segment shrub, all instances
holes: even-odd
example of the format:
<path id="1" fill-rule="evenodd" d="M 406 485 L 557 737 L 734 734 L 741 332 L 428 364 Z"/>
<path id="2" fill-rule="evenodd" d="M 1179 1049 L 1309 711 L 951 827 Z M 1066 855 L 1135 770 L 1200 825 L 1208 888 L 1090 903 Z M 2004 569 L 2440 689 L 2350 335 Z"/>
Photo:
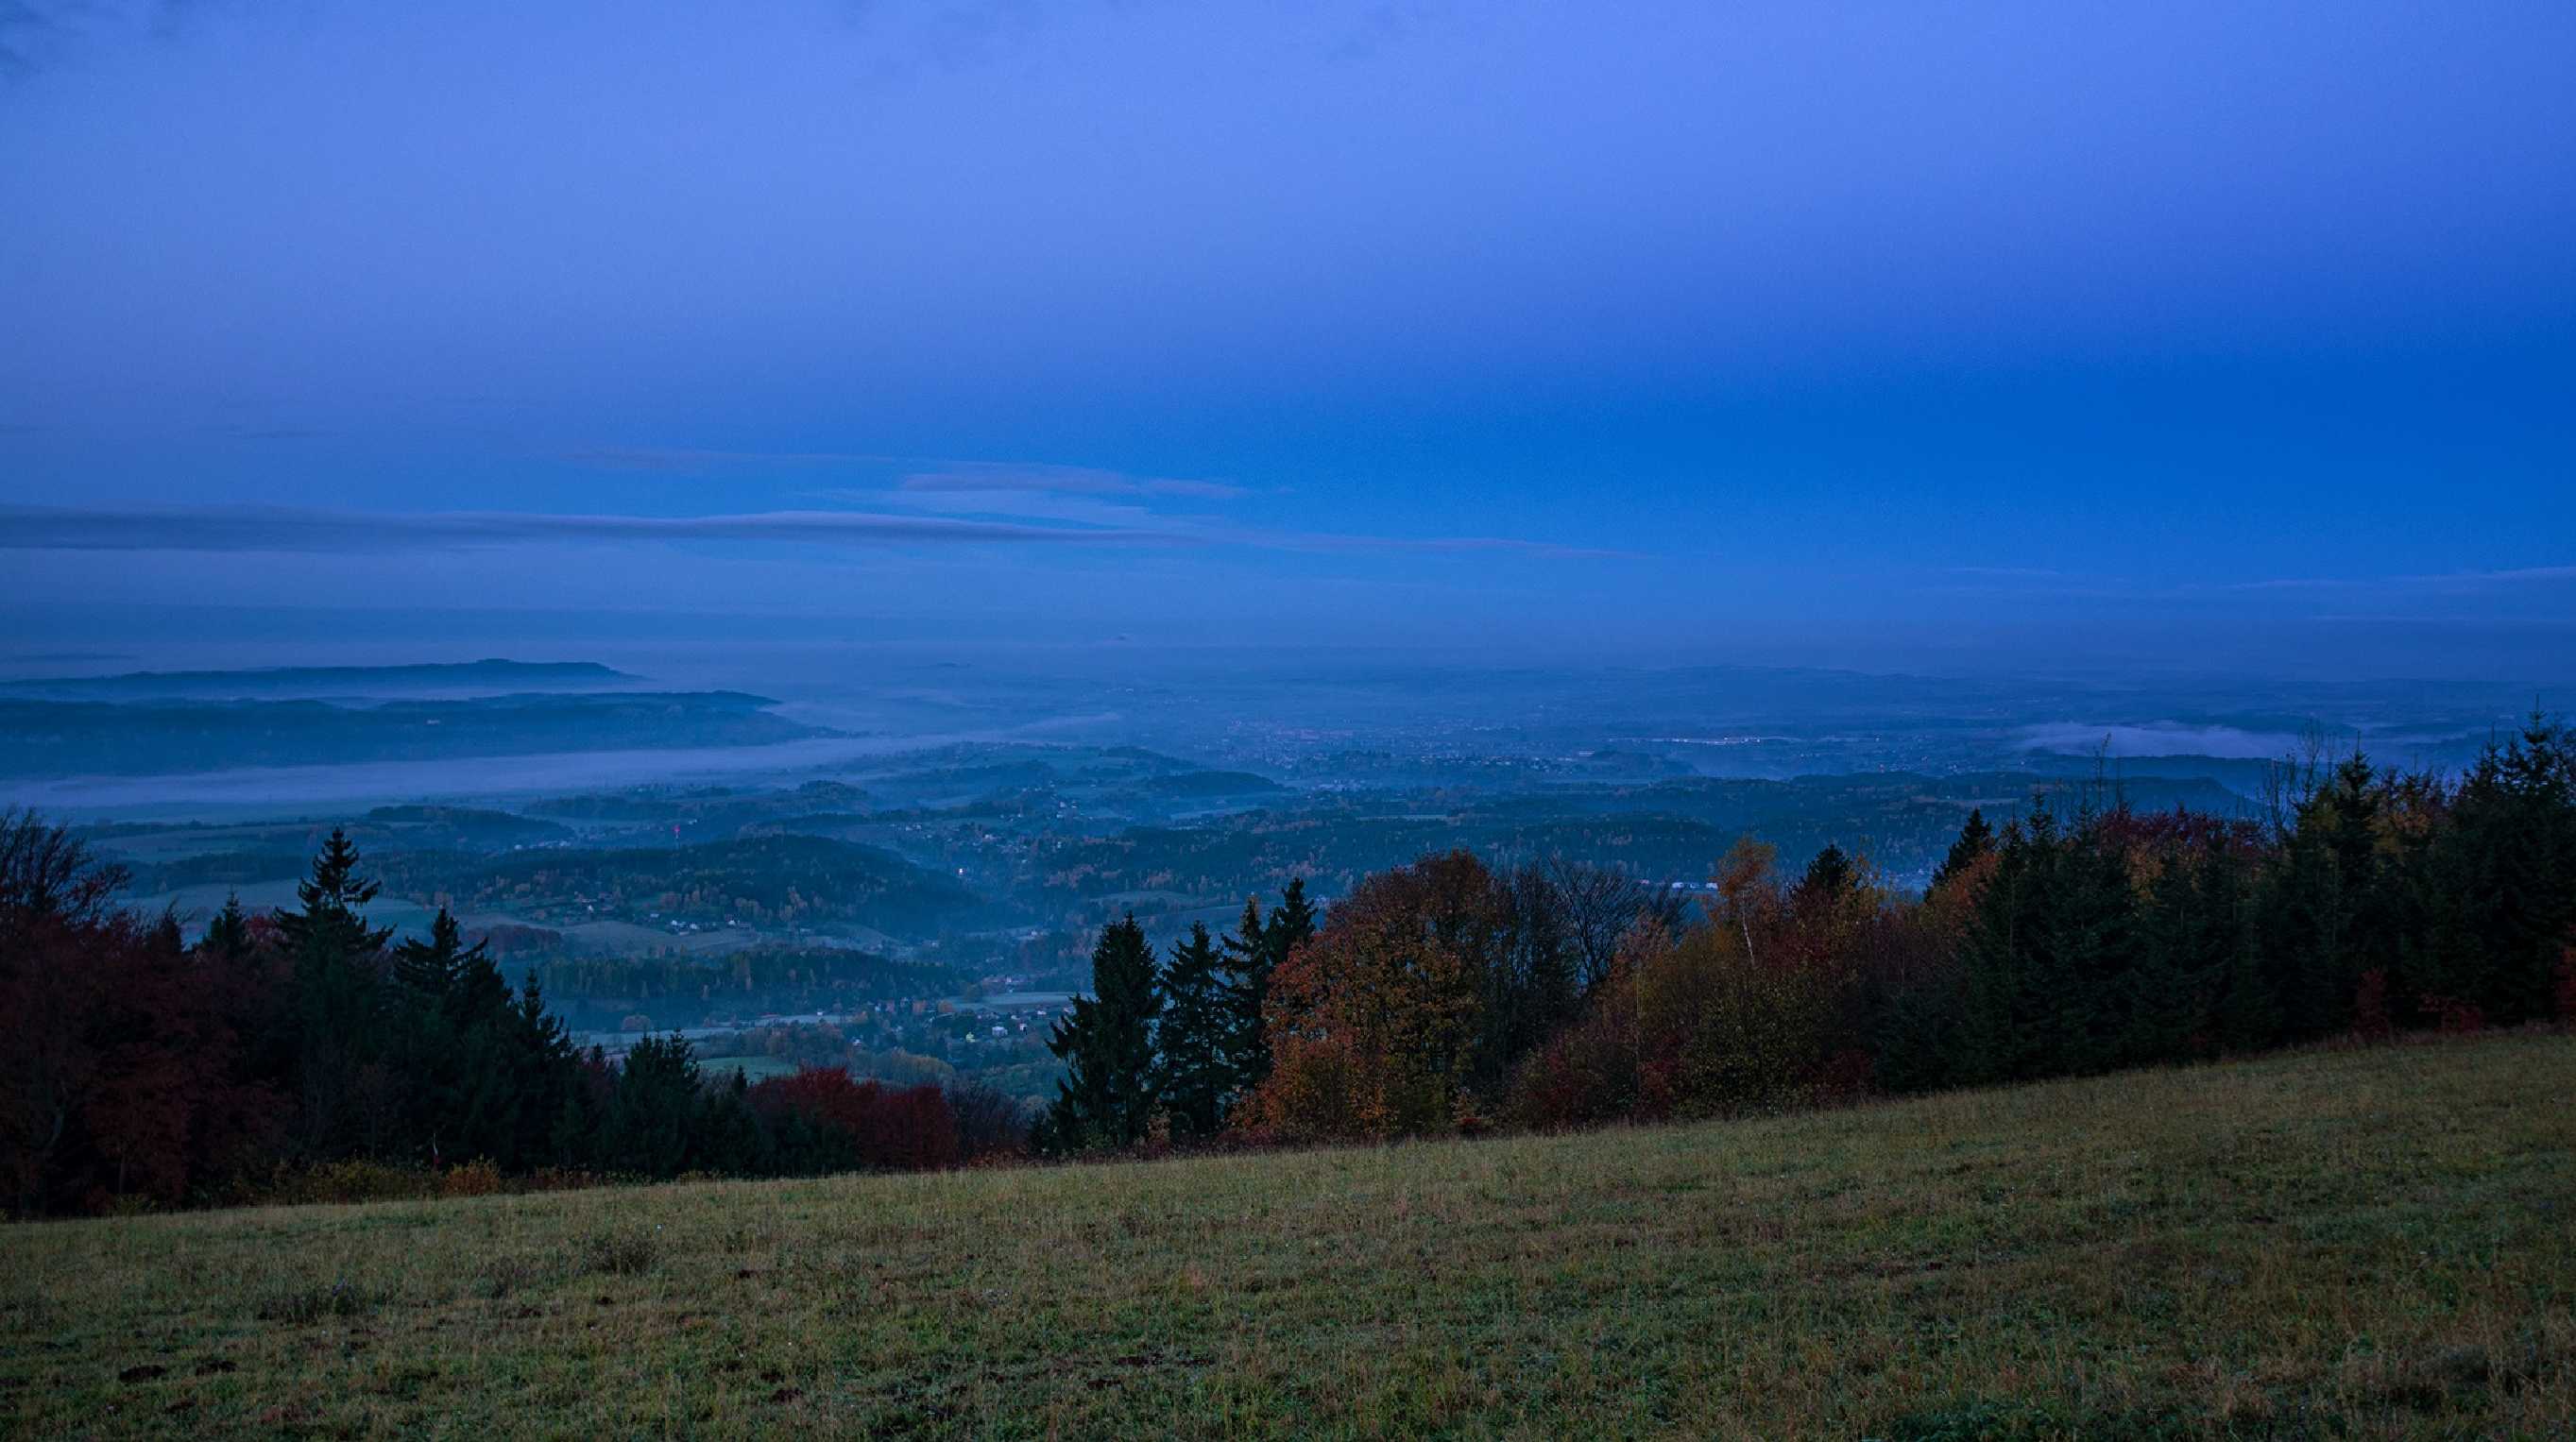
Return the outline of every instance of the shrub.
<path id="1" fill-rule="evenodd" d="M 345 1204 L 428 1198 L 439 1194 L 439 1179 L 427 1170 L 354 1159 L 320 1164 L 300 1169 L 281 1169 L 266 1187 L 257 1189 L 259 1202 L 278 1205 Z"/>
<path id="2" fill-rule="evenodd" d="M 788 1076 L 767 1079 L 745 1092 L 753 1113 L 768 1125 L 783 1166 L 790 1171 L 821 1171 L 849 1167 L 924 1171 L 954 1165 L 962 1158 L 959 1126 L 947 1094 L 930 1085 L 894 1090 L 875 1080 L 856 1081 L 844 1067 L 807 1068 Z"/>
<path id="3" fill-rule="evenodd" d="M 496 1164 L 488 1158 L 479 1158 L 449 1168 L 439 1175 L 439 1194 L 443 1197 L 454 1198 L 492 1195 L 503 1190 L 504 1180 Z"/>
<path id="4" fill-rule="evenodd" d="M 986 1165 L 1024 1158 L 1028 1152 L 1029 1128 L 1027 1109 L 1020 1099 L 987 1085 L 971 1083 L 951 1085 L 946 1091 L 946 1101 L 955 1128 L 959 1162 L 968 1165 Z"/>

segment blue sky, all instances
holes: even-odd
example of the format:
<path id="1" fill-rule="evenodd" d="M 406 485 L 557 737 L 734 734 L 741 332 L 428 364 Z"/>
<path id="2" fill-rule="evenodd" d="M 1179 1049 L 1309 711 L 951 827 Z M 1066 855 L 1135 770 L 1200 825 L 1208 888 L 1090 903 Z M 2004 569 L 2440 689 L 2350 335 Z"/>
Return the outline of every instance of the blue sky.
<path id="1" fill-rule="evenodd" d="M 0 545 L 25 651 L 90 605 L 146 631 L 180 613 L 347 604 L 539 613 L 862 620 L 886 633 L 1166 644 L 1362 643 L 1489 655 L 1812 661 L 1886 669 L 2091 664 L 2558 678 L 2576 649 L 2576 6 L 2536 5 L 1097 4 L 75 5 L 0 3 Z"/>

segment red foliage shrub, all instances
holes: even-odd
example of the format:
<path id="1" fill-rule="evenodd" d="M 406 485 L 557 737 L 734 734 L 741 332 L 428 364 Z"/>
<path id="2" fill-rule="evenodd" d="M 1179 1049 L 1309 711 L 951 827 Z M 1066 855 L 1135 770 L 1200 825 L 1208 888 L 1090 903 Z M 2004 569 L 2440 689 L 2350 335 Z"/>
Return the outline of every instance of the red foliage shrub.
<path id="1" fill-rule="evenodd" d="M 929 1085 L 894 1090 L 875 1080 L 855 1081 L 845 1067 L 807 1068 L 788 1076 L 770 1078 L 748 1089 L 747 1100 L 756 1113 L 770 1117 L 792 1114 L 849 1139 L 861 1166 L 905 1170 L 929 1170 L 955 1165 L 960 1159 L 959 1129 L 944 1092 Z"/>
<path id="2" fill-rule="evenodd" d="M 0 954 L 0 1017 L 7 1018 L 0 1055 L 0 1205 L 24 1215 L 68 1208 L 101 1211 L 142 1203 L 176 1206 L 239 1171 L 279 1128 L 284 1104 L 267 1088 L 241 1084 L 231 1074 L 237 1022 L 255 978 L 213 974 L 214 962 L 178 947 L 174 936 L 130 916 L 21 915 L 10 918 Z"/>

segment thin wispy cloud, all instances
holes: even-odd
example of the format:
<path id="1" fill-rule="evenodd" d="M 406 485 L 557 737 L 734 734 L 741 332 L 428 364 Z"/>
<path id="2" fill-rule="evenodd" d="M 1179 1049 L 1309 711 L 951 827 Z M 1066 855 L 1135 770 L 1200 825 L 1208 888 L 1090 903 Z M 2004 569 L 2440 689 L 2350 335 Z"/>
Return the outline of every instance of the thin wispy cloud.
<path id="1" fill-rule="evenodd" d="M 711 474 L 730 471 L 845 466 L 908 467 L 893 489 L 917 494 L 1004 493 L 1134 498 L 1161 497 L 1213 500 L 1235 500 L 1250 493 L 1245 486 L 1204 479 L 1133 475 L 1107 468 L 1041 462 L 969 460 L 837 451 L 786 451 L 617 445 L 592 447 L 565 453 L 561 458 L 572 463 L 608 469 L 679 474 Z"/>
<path id="2" fill-rule="evenodd" d="M 2576 564 L 2501 569 L 2363 577 L 2276 577 L 2230 582 L 2147 585 L 2111 577 L 2091 577 L 2041 568 L 1949 567 L 1942 574 L 1974 578 L 1983 584 L 1962 583 L 1918 587 L 1923 594 L 1978 596 L 2024 596 L 2164 602 L 2207 601 L 2228 595 L 2416 596 L 2488 594 L 2518 588 L 2576 582 Z"/>
<path id="3" fill-rule="evenodd" d="M 2233 591 L 2344 591 L 2382 589 L 2433 590 L 2472 590 L 2576 581 L 2576 565 L 2546 566 L 2415 574 L 2367 578 L 2304 577 L 2276 578 L 2229 584 L 2218 589 Z"/>
<path id="4" fill-rule="evenodd" d="M 1059 465 L 990 462 L 967 462 L 902 477 L 899 488 L 911 492 L 1015 492 L 1102 497 L 1177 497 L 1207 500 L 1232 500 L 1248 494 L 1246 488 L 1228 483 L 1195 479 L 1133 476 L 1111 470 Z"/>
<path id="5" fill-rule="evenodd" d="M 563 461 L 608 469 L 662 473 L 705 474 L 721 470 L 760 467 L 791 468 L 846 464 L 880 465 L 899 459 L 860 453 L 738 450 L 703 448 L 634 446 L 599 446 L 564 453 Z"/>
<path id="6" fill-rule="evenodd" d="M 1605 548 L 1574 546 L 1515 538 L 1470 536 L 1412 538 L 1320 533 L 1265 533 L 1226 532 L 1224 536 L 1247 543 L 1318 552 L 1508 553 L 1537 558 L 1579 560 L 1639 559 L 1641 553 Z"/>
<path id="7" fill-rule="evenodd" d="M 1502 537 L 1396 537 L 1210 528 L 1191 524 L 1091 526 L 881 512 L 805 510 L 690 516 L 492 512 L 384 513 L 260 506 L 145 508 L 0 507 L 0 550 L 358 553 L 539 544 L 713 542 L 770 543 L 855 547 L 956 544 L 1110 547 L 1236 546 L 1310 552 L 1506 553 L 1549 559 L 1602 559 L 1623 553 Z"/>
<path id="8" fill-rule="evenodd" d="M 1189 544 L 1191 538 L 1164 530 L 1036 525 L 943 517 L 832 511 L 787 511 L 695 516 L 491 512 L 371 513 L 272 507 L 117 509 L 0 507 L 0 548 L 59 550 L 120 550 L 349 552 L 567 542 L 706 541 L 862 545 L 932 544 L 1149 545 Z"/>

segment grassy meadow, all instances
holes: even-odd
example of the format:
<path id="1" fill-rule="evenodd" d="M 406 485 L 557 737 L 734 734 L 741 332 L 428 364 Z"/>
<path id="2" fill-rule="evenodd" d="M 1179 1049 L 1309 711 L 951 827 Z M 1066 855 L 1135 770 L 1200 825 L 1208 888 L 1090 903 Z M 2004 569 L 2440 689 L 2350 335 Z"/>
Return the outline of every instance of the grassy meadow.
<path id="1" fill-rule="evenodd" d="M 1762 1437 L 2571 1436 L 2576 1413 L 2576 1038 L 2524 1035 L 2470 1042 L 2313 1053 L 1768 1119 L 1570 1136 L 941 1175 L 722 1183 L 347 1207 L 286 1208 L 0 1227 L 0 1425 L 10 1434 L 1006 1435 L 1704 1435 Z"/>

